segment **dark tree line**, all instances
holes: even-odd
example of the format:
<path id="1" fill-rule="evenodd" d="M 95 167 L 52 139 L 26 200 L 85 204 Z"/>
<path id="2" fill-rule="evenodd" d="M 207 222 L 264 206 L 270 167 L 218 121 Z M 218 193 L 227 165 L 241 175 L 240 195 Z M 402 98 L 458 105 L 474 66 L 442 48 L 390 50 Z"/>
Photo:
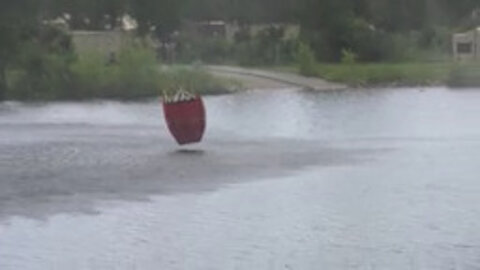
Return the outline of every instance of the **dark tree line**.
<path id="1" fill-rule="evenodd" d="M 476 0 L 458 0 L 454 1 L 446 0 L 39 0 L 35 1 L 23 0 L 14 1 L 2 0 L 0 6 L 3 21 L 7 23 L 13 22 L 12 17 L 18 17 L 36 19 L 48 19 L 67 14 L 71 16 L 71 27 L 77 29 L 102 29 L 107 25 L 114 26 L 123 14 L 130 14 L 138 20 L 141 33 L 158 28 L 159 34 L 170 31 L 176 27 L 183 20 L 219 20 L 236 21 L 242 23 L 269 22 L 297 22 L 302 24 L 305 28 L 318 30 L 327 28 L 331 31 L 341 28 L 353 18 L 361 19 L 382 30 L 396 32 L 420 29 L 434 25 L 444 25 L 449 26 L 462 24 L 475 8 L 480 8 L 480 2 Z"/>
<path id="2" fill-rule="evenodd" d="M 9 64 L 10 64 L 19 48 L 19 44 L 26 39 L 32 34 L 33 30 L 32 26 L 36 24 L 38 15 L 39 5 L 35 0 L 22 0 L 10 1 L 5 0 L 1 1 L 0 16 L 0 100 L 4 99 L 5 92 L 7 87 L 6 83 L 6 70 Z"/>
<path id="3" fill-rule="evenodd" d="M 379 38 L 380 33 L 406 33 L 410 31 L 427 31 L 440 27 L 458 28 L 471 27 L 480 22 L 480 13 L 472 17 L 472 12 L 480 7 L 479 0 L 304 0 L 14 0 L 0 0 L 0 99 L 6 88 L 5 71 L 22 42 L 29 39 L 38 32 L 34 29 L 42 26 L 40 22 L 68 14 L 72 29 L 103 29 L 107 26 L 113 27 L 118 23 L 118 19 L 125 14 L 133 16 L 138 22 L 138 34 L 154 33 L 160 38 L 168 36 L 183 20 L 224 20 L 247 24 L 259 22 L 292 22 L 302 25 L 303 38 L 332 59 L 338 59 L 341 49 L 350 48 L 363 52 L 367 59 L 381 58 L 381 53 L 365 44 L 369 42 L 389 42 Z"/>

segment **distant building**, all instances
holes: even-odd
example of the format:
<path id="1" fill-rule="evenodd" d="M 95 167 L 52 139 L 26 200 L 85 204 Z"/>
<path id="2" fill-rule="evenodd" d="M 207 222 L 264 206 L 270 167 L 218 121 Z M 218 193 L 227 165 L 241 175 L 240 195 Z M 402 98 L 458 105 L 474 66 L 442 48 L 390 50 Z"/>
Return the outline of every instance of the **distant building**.
<path id="1" fill-rule="evenodd" d="M 296 24 L 276 23 L 272 24 L 255 24 L 250 27 L 250 35 L 252 36 L 256 36 L 263 31 L 268 29 L 271 28 L 279 29 L 283 29 L 283 39 L 286 40 L 293 40 L 298 38 L 300 34 L 300 25 Z"/>
<path id="2" fill-rule="evenodd" d="M 71 31 L 72 39 L 76 52 L 80 54 L 89 53 L 98 53 L 102 54 L 107 55 L 111 53 L 117 53 L 121 48 L 128 40 L 128 34 L 122 31 Z"/>
<path id="3" fill-rule="evenodd" d="M 280 28 L 284 29 L 284 39 L 295 39 L 299 36 L 300 30 L 300 26 L 295 24 L 279 24 L 281 23 L 273 24 L 253 24 L 246 27 L 242 27 L 235 23 L 230 23 L 223 21 L 188 21 L 183 24 L 181 32 L 186 35 L 192 38 L 217 38 L 224 39 L 228 41 L 235 41 L 236 34 L 243 30 L 247 29 L 249 35 L 253 37 L 257 36 L 261 32 L 270 28 Z"/>
<path id="4" fill-rule="evenodd" d="M 480 60 L 480 27 L 473 30 L 467 32 L 454 34 L 453 39 L 453 49 L 454 59 L 457 61 L 469 61 Z"/>
<path id="5" fill-rule="evenodd" d="M 210 38 L 233 39 L 233 34 L 236 30 L 234 26 L 227 23 L 223 21 L 185 21 L 182 26 L 181 32 L 191 38 Z"/>
<path id="6" fill-rule="evenodd" d="M 92 53 L 100 55 L 104 57 L 106 61 L 115 61 L 116 58 L 121 49 L 125 47 L 133 41 L 133 37 L 132 33 L 120 30 L 113 30 L 109 31 L 71 31 L 72 40 L 74 48 L 78 55 L 83 55 Z"/>
<path id="7" fill-rule="evenodd" d="M 65 29 L 70 32 L 75 50 L 79 55 L 93 53 L 103 55 L 108 59 L 110 59 L 116 55 L 123 48 L 132 43 L 135 38 L 135 31 L 138 25 L 136 21 L 132 17 L 127 14 L 121 16 L 118 20 L 117 25 L 114 26 L 110 25 L 105 25 L 104 30 L 97 30 L 93 31 L 83 30 L 71 30 L 69 26 L 70 15 L 66 14 L 50 23 L 60 24 L 62 23 L 65 25 Z"/>

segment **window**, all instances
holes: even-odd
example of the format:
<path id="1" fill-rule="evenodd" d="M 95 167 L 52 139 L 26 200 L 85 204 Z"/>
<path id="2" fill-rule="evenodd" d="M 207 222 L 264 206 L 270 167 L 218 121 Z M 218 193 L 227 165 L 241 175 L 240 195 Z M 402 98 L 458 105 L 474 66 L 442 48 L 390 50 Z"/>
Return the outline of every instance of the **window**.
<path id="1" fill-rule="evenodd" d="M 458 53 L 467 54 L 472 53 L 472 43 L 458 43 L 457 46 L 457 51 Z"/>

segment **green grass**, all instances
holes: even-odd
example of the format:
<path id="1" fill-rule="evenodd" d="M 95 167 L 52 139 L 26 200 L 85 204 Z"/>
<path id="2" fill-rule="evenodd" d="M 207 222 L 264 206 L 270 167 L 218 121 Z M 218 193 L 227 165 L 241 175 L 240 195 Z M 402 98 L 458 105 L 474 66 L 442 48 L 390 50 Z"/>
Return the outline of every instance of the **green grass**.
<path id="1" fill-rule="evenodd" d="M 449 62 L 444 62 L 440 63 L 366 63 L 344 64 L 316 63 L 314 74 L 308 76 L 319 77 L 334 82 L 344 83 L 353 86 L 372 86 L 395 85 L 411 86 L 418 85 L 442 85 L 446 84 L 450 81 L 452 72 L 457 65 Z M 298 67 L 294 65 L 285 66 L 265 67 L 264 69 L 281 72 L 301 74 Z"/>
<path id="2" fill-rule="evenodd" d="M 341 64 L 317 64 L 315 75 L 330 81 L 345 83 L 353 86 L 398 85 L 406 86 L 421 85 L 439 85 L 446 84 L 449 80 L 454 64 L 446 62 L 447 63 L 393 63 Z"/>
<path id="3" fill-rule="evenodd" d="M 334 82 L 344 83 L 353 87 L 360 87 L 365 86 L 369 87 L 382 86 L 428 86 L 439 85 L 455 87 L 480 87 L 480 63 L 462 63 L 443 61 L 445 62 L 424 62 L 396 63 L 366 63 L 344 64 L 335 64 L 317 63 L 315 67 L 315 73 L 313 76 L 325 79 Z M 294 65 L 287 65 L 283 66 L 268 66 L 262 67 L 262 69 L 279 72 L 300 74 L 298 66 Z"/>

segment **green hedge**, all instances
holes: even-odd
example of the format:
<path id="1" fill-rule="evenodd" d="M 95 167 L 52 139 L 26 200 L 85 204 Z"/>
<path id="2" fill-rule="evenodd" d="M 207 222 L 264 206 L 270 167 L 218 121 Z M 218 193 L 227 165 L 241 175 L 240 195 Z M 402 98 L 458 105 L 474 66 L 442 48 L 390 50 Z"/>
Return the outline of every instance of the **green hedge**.
<path id="1" fill-rule="evenodd" d="M 204 94 L 225 93 L 239 86 L 232 82 L 215 78 L 199 67 L 193 68 L 178 67 L 160 68 L 160 64 L 156 60 L 156 55 L 152 50 L 140 47 L 129 47 L 120 51 L 113 62 L 108 60 L 105 56 L 93 53 L 75 57 L 65 54 L 48 54 L 35 52 L 26 54 L 22 63 L 9 70 L 8 75 L 9 88 L 6 94 L 6 98 L 12 100 L 66 100 L 89 99 L 137 99 L 158 96 L 164 93 L 181 87 L 193 92 Z"/>

